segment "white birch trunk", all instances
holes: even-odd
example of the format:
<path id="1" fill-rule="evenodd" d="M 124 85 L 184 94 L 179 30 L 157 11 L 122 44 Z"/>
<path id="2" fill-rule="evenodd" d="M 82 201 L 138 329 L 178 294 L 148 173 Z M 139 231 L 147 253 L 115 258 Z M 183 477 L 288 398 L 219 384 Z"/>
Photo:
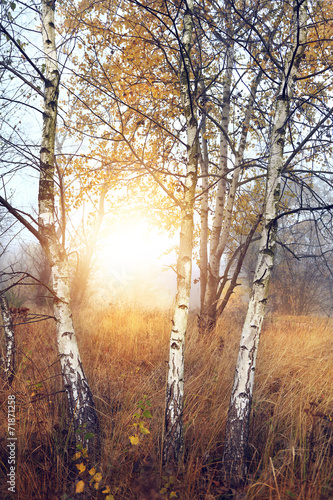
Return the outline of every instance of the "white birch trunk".
<path id="1" fill-rule="evenodd" d="M 244 153 L 246 145 L 251 116 L 252 116 L 254 101 L 256 94 L 262 75 L 262 71 L 260 70 L 253 82 L 245 115 L 240 139 L 239 146 L 235 160 L 235 165 L 227 202 L 224 214 L 223 226 L 219 243 L 216 250 L 216 257 L 218 260 L 220 266 L 221 259 L 225 249 L 230 232 L 235 198 L 241 169 L 241 165 L 244 157 Z"/>
<path id="2" fill-rule="evenodd" d="M 51 0 L 42 0 L 42 23 L 43 45 L 45 57 L 45 85 L 43 123 L 40 159 L 39 208 L 39 231 L 44 250 L 50 262 L 53 278 L 53 288 L 55 293 L 54 306 L 54 313 L 56 320 L 58 348 L 64 385 L 68 400 L 70 414 L 76 430 L 85 423 L 85 431 L 81 435 L 77 434 L 76 438 L 82 442 L 85 433 L 89 432 L 95 434 L 95 452 L 99 442 L 99 430 L 98 421 L 92 397 L 82 365 L 72 320 L 70 301 L 70 293 L 68 260 L 65 248 L 58 240 L 56 233 L 54 222 L 54 158 L 59 82 L 55 36 L 54 9 L 56 4 Z M 89 443 L 90 452 L 93 449 Z"/>
<path id="3" fill-rule="evenodd" d="M 184 360 L 185 340 L 188 318 L 192 268 L 193 229 L 194 225 L 193 220 L 194 205 L 197 177 L 198 151 L 198 129 L 195 104 L 191 94 L 190 83 L 190 66 L 189 59 L 193 27 L 193 0 L 187 3 L 187 9 L 184 15 L 184 27 L 181 54 L 180 69 L 180 83 L 182 103 L 187 125 L 187 139 L 188 153 L 187 169 L 181 215 L 180 243 L 177 264 L 177 291 L 170 339 L 168 373 L 167 379 L 165 421 L 162 463 L 171 465 L 179 460 L 183 450 L 183 409 L 184 387 Z"/>
<path id="4" fill-rule="evenodd" d="M 216 300 L 216 293 L 219 281 L 220 261 L 217 252 L 220 241 L 225 205 L 227 185 L 228 163 L 228 143 L 227 136 L 229 127 L 230 111 L 231 82 L 232 78 L 234 53 L 234 46 L 232 45 L 227 49 L 226 60 L 226 73 L 224 79 L 221 124 L 224 132 L 220 131 L 220 155 L 219 174 L 221 178 L 218 182 L 215 206 L 215 212 L 210 239 L 209 262 L 207 272 L 207 282 L 205 298 L 203 310 L 201 314 L 201 322 L 204 329 L 210 330 L 215 322 Z"/>
<path id="5" fill-rule="evenodd" d="M 281 169 L 283 165 L 283 157 L 285 134 L 293 88 L 298 67 L 305 48 L 307 15 L 307 6 L 305 2 L 300 5 L 294 4 L 294 17 L 292 27 L 293 40 L 291 49 L 286 58 L 282 80 L 276 106 L 271 141 L 271 147 L 268 168 L 265 201 L 264 226 L 261 239 L 259 255 L 247 313 L 242 332 L 227 422 L 223 457 L 224 469 L 227 481 L 232 485 L 236 486 L 244 482 L 246 474 L 246 456 L 249 433 L 249 423 L 257 353 L 261 329 L 264 317 L 275 251 L 277 224 L 276 219 L 279 210 Z"/>
<path id="6" fill-rule="evenodd" d="M 11 315 L 7 299 L 4 295 L 0 295 L 0 305 L 5 338 L 5 348 L 4 371 L 5 375 L 10 386 L 15 374 L 15 338 L 13 324 Z"/>
<path id="7" fill-rule="evenodd" d="M 253 110 L 254 99 L 263 73 L 260 70 L 252 83 L 250 95 L 245 115 L 240 139 L 239 146 L 235 160 L 235 166 L 227 199 L 223 212 L 218 214 L 219 224 L 214 234 L 214 227 L 210 247 L 210 256 L 208 270 L 208 276 L 206 296 L 203 311 L 206 318 L 204 322 L 206 331 L 212 330 L 215 326 L 217 317 L 218 288 L 220 280 L 220 269 L 221 261 L 229 237 L 235 200 L 242 163 L 247 140 L 249 125 Z M 230 94 L 231 72 L 225 85 L 226 85 L 224 101 L 229 99 L 229 107 L 228 114 L 230 111 Z"/>
<path id="8" fill-rule="evenodd" d="M 55 248 L 51 244 L 50 251 L 52 261 L 53 283 L 53 289 L 56 295 L 54 302 L 54 312 L 57 328 L 57 338 L 58 350 L 60 357 L 63 381 L 68 400 L 70 414 L 74 424 L 75 429 L 85 426 L 84 433 L 76 435 L 79 442 L 84 441 L 83 437 L 85 433 L 92 433 L 96 436 L 94 443 L 95 447 L 94 451 L 98 451 L 99 443 L 99 425 L 93 399 L 82 364 L 72 319 L 72 314 L 70 302 L 70 289 L 69 268 L 67 254 L 57 247 Z M 91 444 L 89 444 L 90 455 L 92 451 Z"/>
<path id="9" fill-rule="evenodd" d="M 208 253 L 208 223 L 209 201 L 209 195 L 208 191 L 209 187 L 208 170 L 208 153 L 207 140 L 205 137 L 206 129 L 206 125 L 205 123 L 206 119 L 204 116 L 204 122 L 202 128 L 202 143 L 201 166 L 201 172 L 202 180 L 201 184 L 202 188 L 200 215 L 200 248 L 199 252 L 200 256 L 199 260 L 200 276 L 200 308 L 203 312 L 207 283 Z"/>

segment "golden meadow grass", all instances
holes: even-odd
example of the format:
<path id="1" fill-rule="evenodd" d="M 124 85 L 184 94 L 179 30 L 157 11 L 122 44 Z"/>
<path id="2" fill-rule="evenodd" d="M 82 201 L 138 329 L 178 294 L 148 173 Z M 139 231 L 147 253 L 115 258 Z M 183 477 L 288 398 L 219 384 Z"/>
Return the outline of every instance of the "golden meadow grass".
<path id="1" fill-rule="evenodd" d="M 174 482 L 163 495 L 159 492 L 167 483 L 168 471 L 162 471 L 160 462 L 166 373 L 171 316 L 165 312 L 110 308 L 105 310 L 87 309 L 76 315 L 75 320 L 84 365 L 100 416 L 104 443 L 100 471 L 103 477 L 99 491 L 89 488 L 86 498 L 104 498 L 103 489 L 107 484 L 116 500 L 167 498 L 172 489 L 183 500 L 231 498 L 219 479 L 225 424 L 242 322 L 242 310 L 232 310 L 222 318 L 214 335 L 206 339 L 198 335 L 195 315 L 191 318 L 187 338 L 184 424 L 185 428 L 185 456 Z M 332 343 L 333 323 L 331 319 L 298 317 L 272 316 L 266 320 L 259 350 L 251 421 L 249 481 L 240 498 L 257 499 L 333 499 L 333 449 L 332 424 L 327 417 L 333 413 L 333 347 Z M 70 448 L 69 426 L 66 415 L 66 402 L 62 387 L 52 322 L 16 326 L 18 352 L 16 377 L 11 390 L 2 382 L 1 413 L 1 498 L 6 498 L 5 469 L 6 461 L 7 395 L 15 393 L 17 401 L 17 498 L 55 499 L 74 498 L 75 483 L 80 477 L 72 459 L 74 451 Z M 143 435 L 139 445 L 131 445 L 129 438 L 135 432 L 133 415 L 136 411 L 138 401 L 146 395 L 151 404 L 152 419 L 146 422 L 151 434 Z"/>

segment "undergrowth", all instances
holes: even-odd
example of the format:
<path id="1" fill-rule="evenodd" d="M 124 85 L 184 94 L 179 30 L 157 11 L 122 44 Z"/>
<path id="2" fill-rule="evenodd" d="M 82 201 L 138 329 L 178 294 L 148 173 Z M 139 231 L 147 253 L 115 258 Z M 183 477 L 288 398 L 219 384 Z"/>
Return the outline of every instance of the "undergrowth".
<path id="1" fill-rule="evenodd" d="M 185 500 L 222 500 L 227 498 L 325 500 L 333 499 L 333 445 L 331 416 L 333 412 L 333 367 L 332 320 L 319 318 L 271 317 L 266 320 L 259 350 L 250 428 L 249 479 L 242 491 L 228 490 L 220 480 L 221 460 L 226 419 L 242 322 L 242 313 L 231 311 L 221 320 L 215 333 L 208 338 L 199 337 L 195 317 L 191 318 L 187 336 L 184 426 L 185 430 L 185 452 L 177 474 L 161 468 L 161 456 L 165 385 L 171 317 L 163 312 L 111 308 L 107 310 L 87 309 L 76 315 L 75 322 L 83 361 L 101 421 L 103 448 L 100 464 L 92 464 L 83 450 L 72 449 L 71 428 L 66 411 L 66 397 L 63 391 L 56 347 L 54 326 L 51 321 L 17 326 L 17 372 L 11 389 L 1 378 L 0 436 L 0 498 L 14 498 L 7 488 L 7 401 L 9 395 L 16 395 L 16 499 L 62 500 L 76 498 L 131 500 L 179 498 Z"/>

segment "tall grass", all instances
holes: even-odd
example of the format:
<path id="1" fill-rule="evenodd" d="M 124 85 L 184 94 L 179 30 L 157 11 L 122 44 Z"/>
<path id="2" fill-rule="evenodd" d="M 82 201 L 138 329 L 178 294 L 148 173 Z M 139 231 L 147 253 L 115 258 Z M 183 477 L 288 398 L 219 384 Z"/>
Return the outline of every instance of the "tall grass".
<path id="1" fill-rule="evenodd" d="M 165 387 L 171 317 L 166 312 L 110 308 L 106 310 L 86 309 L 76 315 L 75 320 L 84 366 L 94 395 L 101 422 L 104 446 L 99 468 L 103 477 L 101 484 L 109 486 L 115 500 L 146 499 L 166 499 L 172 490 L 183 500 L 203 499 L 208 500 L 230 498 L 235 494 L 247 499 L 304 499 L 323 500 L 333 498 L 333 451 L 332 424 L 328 416 L 333 413 L 333 367 L 332 320 L 319 318 L 270 317 L 265 324 L 259 351 L 251 423 L 249 459 L 249 480 L 242 492 L 229 491 L 220 481 L 221 458 L 226 419 L 243 315 L 239 309 L 229 311 L 220 322 L 214 335 L 203 338 L 198 335 L 195 317 L 191 317 L 186 346 L 185 441 L 184 458 L 172 485 L 167 482 L 171 472 L 162 469 L 160 463 L 162 439 Z M 66 414 L 66 398 L 63 392 L 54 336 L 54 325 L 50 322 L 16 327 L 18 351 L 17 373 L 11 389 L 3 380 L 1 391 L 0 434 L 1 498 L 12 498 L 7 491 L 6 478 L 7 396 L 15 393 L 17 402 L 17 499 L 49 499 L 74 498 L 75 481 L 80 478 L 73 459 L 74 450 L 70 448 L 70 426 Z M 139 400 L 146 395 L 151 404 L 152 419 L 146 420 L 151 434 L 143 435 L 139 445 L 131 445 L 129 438 L 133 433 L 134 414 Z M 87 489 L 86 498 L 106 498 L 100 490 Z M 166 485 L 167 493 L 160 493 L 161 487 Z"/>

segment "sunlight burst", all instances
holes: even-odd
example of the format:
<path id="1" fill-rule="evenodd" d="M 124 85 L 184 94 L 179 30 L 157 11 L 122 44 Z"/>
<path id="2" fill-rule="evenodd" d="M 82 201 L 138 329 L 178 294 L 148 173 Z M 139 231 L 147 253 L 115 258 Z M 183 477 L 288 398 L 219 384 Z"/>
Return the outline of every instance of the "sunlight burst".
<path id="1" fill-rule="evenodd" d="M 109 230 L 107 235 L 100 241 L 100 249 L 98 253 L 98 259 L 104 280 L 107 284 L 110 295 L 119 299 L 124 299 L 136 302 L 144 301 L 154 305 L 170 302 L 171 292 L 175 285 L 175 276 L 173 271 L 163 272 L 166 267 L 175 262 L 174 252 L 168 253 L 175 243 L 168 235 L 162 233 L 156 228 L 149 226 L 146 222 L 126 219 L 122 224 L 113 225 Z"/>

